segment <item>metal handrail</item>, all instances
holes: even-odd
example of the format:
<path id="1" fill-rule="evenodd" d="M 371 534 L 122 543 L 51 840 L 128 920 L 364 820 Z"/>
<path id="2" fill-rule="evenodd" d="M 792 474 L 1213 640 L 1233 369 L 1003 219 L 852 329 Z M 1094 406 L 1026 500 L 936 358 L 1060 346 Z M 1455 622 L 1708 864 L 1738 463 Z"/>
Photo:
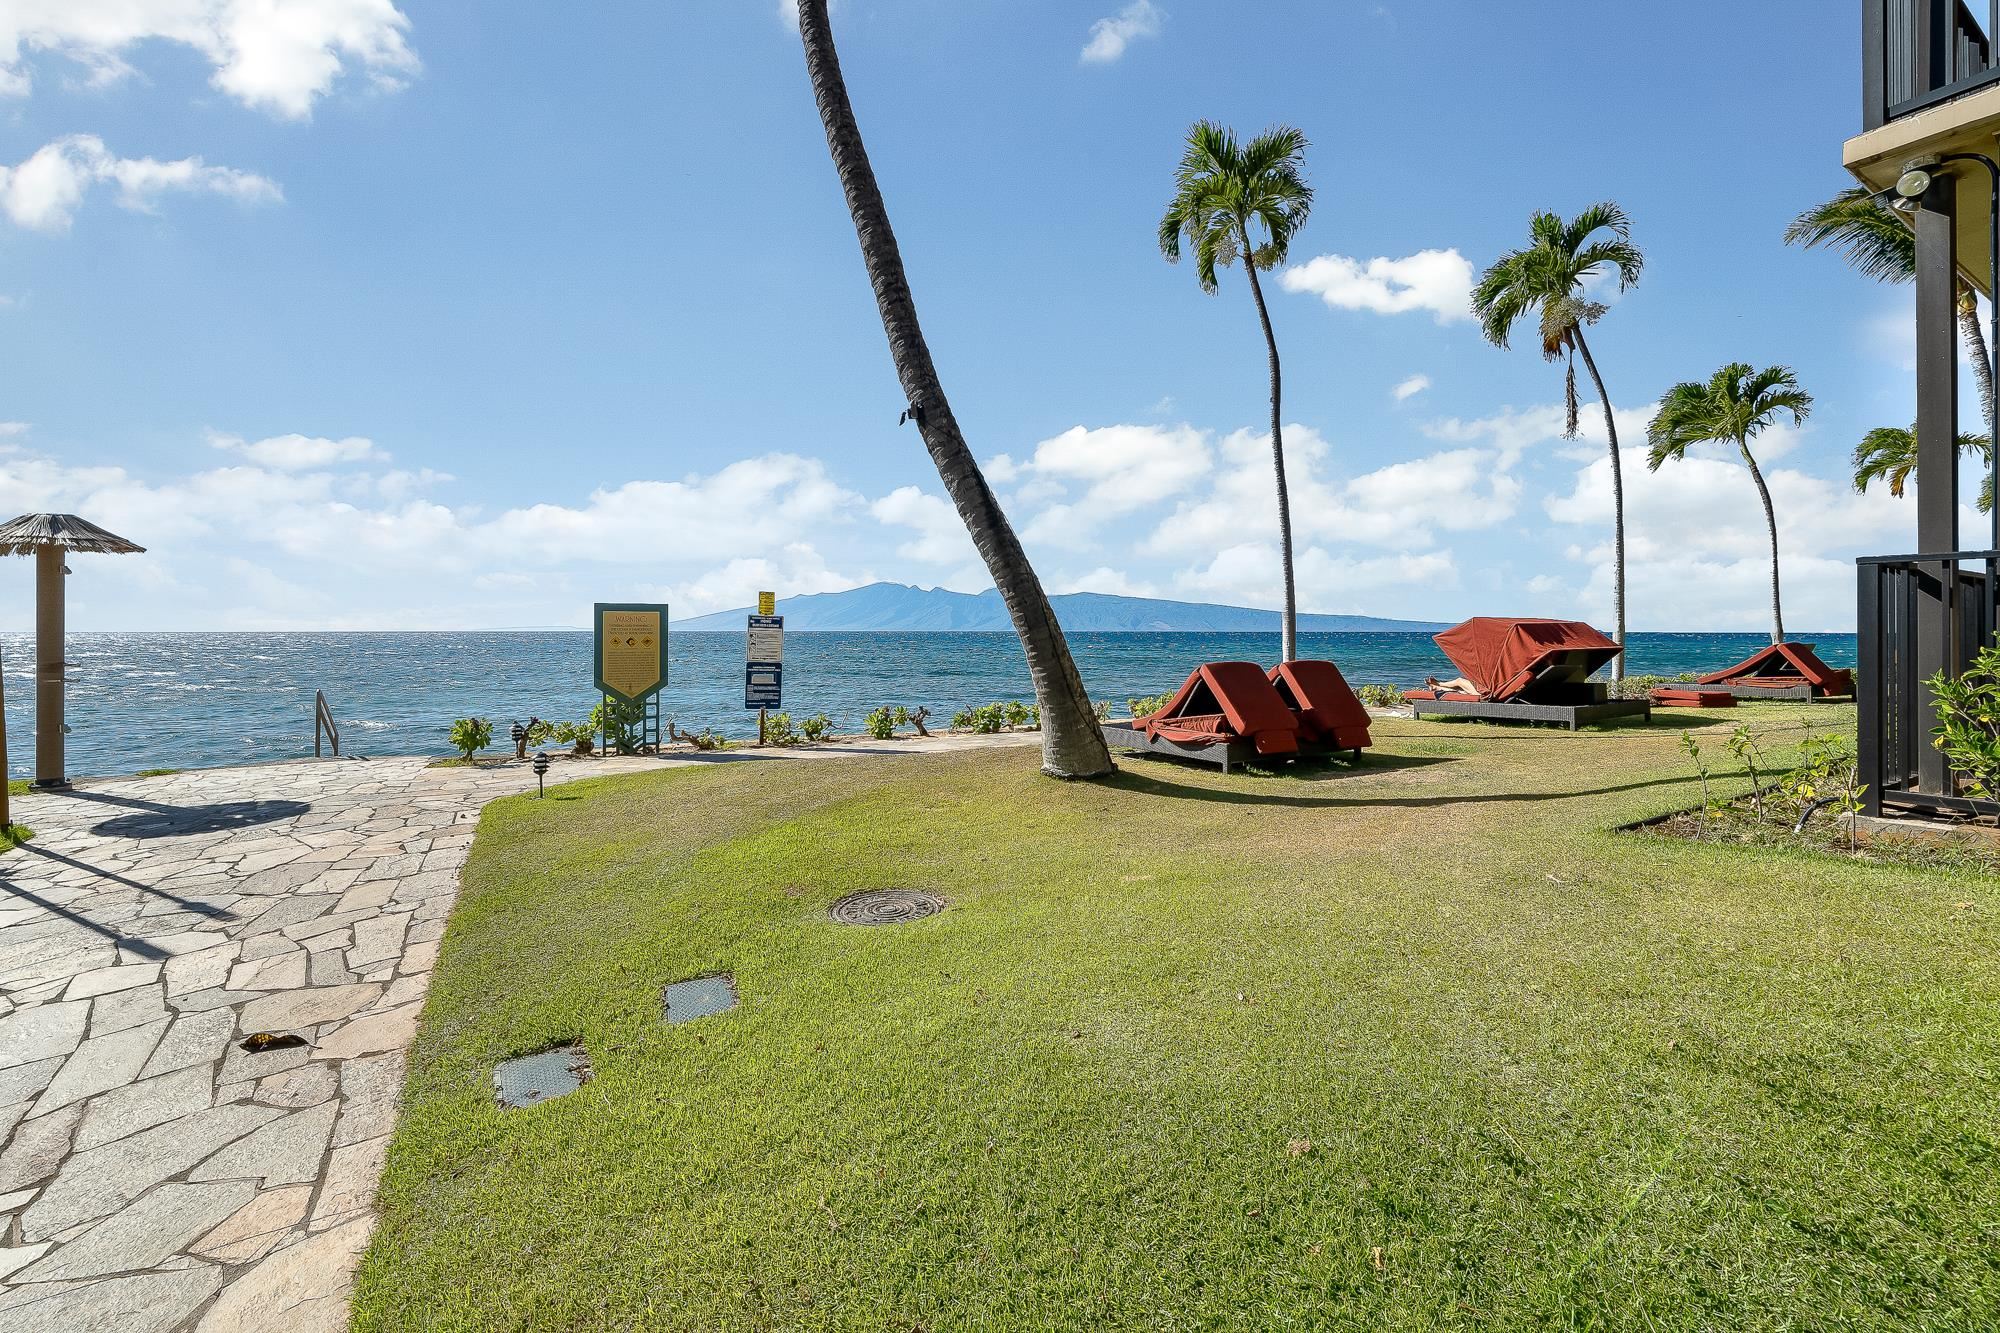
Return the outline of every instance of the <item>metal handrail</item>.
<path id="1" fill-rule="evenodd" d="M 338 729 L 323 691 L 316 691 L 314 729 L 314 747 L 315 757 L 322 757 L 322 736 L 330 740 L 332 755 L 338 758 L 340 753 L 340 738 Z"/>

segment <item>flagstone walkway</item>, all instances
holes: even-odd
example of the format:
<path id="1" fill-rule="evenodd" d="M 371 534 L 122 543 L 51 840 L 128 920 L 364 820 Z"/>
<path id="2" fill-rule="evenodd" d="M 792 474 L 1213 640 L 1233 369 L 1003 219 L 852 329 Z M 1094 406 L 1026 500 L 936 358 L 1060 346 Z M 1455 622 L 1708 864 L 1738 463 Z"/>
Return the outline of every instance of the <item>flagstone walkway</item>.
<path id="1" fill-rule="evenodd" d="M 0 858 L 0 1300 L 0 1333 L 342 1330 L 352 1276 L 373 1224 L 372 1203 L 402 1086 L 405 1060 L 481 806 L 533 786 L 526 767 L 429 768 L 423 758 L 299 762 L 90 783 L 70 794 L 19 797 L 15 814 L 37 837 Z M 703 759 L 563 761 L 549 774 L 553 782 Z M 978 740 L 940 737 L 938 741 L 793 752 L 795 758 L 956 748 Z M 245 1042 L 259 1032 L 288 1039 L 259 1051 Z"/>

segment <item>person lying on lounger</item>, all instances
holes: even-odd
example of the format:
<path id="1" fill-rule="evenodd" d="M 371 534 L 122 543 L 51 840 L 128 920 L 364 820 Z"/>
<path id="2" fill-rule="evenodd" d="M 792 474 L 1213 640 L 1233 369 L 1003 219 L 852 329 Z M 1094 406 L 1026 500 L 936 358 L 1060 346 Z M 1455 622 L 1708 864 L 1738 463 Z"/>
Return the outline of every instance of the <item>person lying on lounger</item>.
<path id="1" fill-rule="evenodd" d="M 1480 693 L 1478 687 L 1462 677 L 1442 682 L 1433 676 L 1426 679 L 1426 687 L 1441 694 L 1446 693 L 1466 693 L 1476 695 Z"/>

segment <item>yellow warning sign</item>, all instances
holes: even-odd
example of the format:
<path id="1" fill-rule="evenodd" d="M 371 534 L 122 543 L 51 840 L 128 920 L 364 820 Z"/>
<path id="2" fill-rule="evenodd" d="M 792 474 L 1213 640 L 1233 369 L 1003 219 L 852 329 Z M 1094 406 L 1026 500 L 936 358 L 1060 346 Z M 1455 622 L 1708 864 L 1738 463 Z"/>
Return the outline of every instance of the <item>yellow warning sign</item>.
<path id="1" fill-rule="evenodd" d="M 770 591 L 761 591 L 758 595 L 758 615 L 763 616 L 770 616 L 775 614 L 775 593 Z"/>

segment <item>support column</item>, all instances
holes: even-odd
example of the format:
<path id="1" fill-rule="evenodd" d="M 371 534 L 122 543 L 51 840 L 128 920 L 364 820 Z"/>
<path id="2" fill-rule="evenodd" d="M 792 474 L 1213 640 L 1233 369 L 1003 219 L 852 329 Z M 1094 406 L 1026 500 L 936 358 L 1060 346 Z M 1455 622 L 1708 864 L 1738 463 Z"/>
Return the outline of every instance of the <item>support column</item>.
<path id="1" fill-rule="evenodd" d="M 1956 303 L 1956 179 L 1939 172 L 1914 216 L 1916 252 L 1917 466 L 1917 554 L 1957 551 L 1958 468 L 1957 451 L 1959 390 Z M 1935 712 L 1935 702 L 1923 682 L 1939 671 L 1957 667 L 1951 639 L 1950 592 L 1943 565 L 1927 571 L 1918 595 L 1916 657 L 1918 722 L 1926 735 Z M 1943 755 L 1928 743 L 1918 746 L 1917 786 L 1922 793 L 1943 794 L 1948 778 Z"/>
<path id="2" fill-rule="evenodd" d="M 34 785 L 41 788 L 65 787 L 64 687 L 65 683 L 65 551 L 59 547 L 38 547 L 36 551 L 36 756 Z"/>

